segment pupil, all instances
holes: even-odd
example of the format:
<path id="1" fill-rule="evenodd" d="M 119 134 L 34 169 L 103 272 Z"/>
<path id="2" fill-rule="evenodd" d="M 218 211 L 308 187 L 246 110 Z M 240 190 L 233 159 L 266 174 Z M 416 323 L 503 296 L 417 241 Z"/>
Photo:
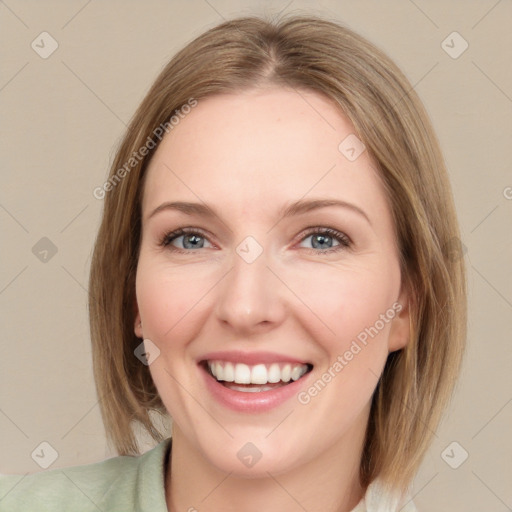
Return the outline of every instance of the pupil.
<path id="1" fill-rule="evenodd" d="M 327 247 L 332 247 L 332 239 L 333 238 L 328 235 L 324 235 L 320 234 L 321 235 L 315 235 L 312 240 L 313 241 L 313 245 L 316 249 L 317 248 L 319 247 L 323 249 L 322 244 L 326 243 L 326 240 L 331 239 L 331 240 L 330 244 L 327 244 Z M 318 241 L 320 242 L 318 244 L 317 240 Z"/>
<path id="2" fill-rule="evenodd" d="M 184 247 L 187 248 L 195 248 L 200 247 L 199 244 L 202 238 L 195 235 L 189 235 L 184 237 Z"/>

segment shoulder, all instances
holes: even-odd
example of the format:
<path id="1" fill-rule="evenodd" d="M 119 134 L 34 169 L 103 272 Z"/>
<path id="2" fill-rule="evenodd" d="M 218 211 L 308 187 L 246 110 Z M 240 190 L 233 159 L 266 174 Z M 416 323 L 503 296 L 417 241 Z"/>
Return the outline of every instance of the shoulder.
<path id="1" fill-rule="evenodd" d="M 128 512 L 133 510 L 145 500 L 154 511 L 166 510 L 165 506 L 164 475 L 165 461 L 170 444 L 169 438 L 141 456 L 118 456 L 97 463 L 58 469 L 23 475 L 0 475 L 0 512 L 19 512 L 70 510 L 82 512 L 105 510 L 122 510 Z"/>
<path id="2" fill-rule="evenodd" d="M 351 512 L 418 512 L 418 511 L 408 492 L 403 495 L 391 491 L 377 479 L 370 483 L 362 500 Z"/>

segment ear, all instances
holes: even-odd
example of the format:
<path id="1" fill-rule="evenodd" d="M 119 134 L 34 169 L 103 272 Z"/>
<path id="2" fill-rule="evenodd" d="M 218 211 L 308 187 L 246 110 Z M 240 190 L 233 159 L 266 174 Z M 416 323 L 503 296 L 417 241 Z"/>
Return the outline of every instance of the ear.
<path id="1" fill-rule="evenodd" d="M 408 343 L 410 341 L 411 335 L 410 319 L 412 298 L 410 293 L 406 286 L 403 286 L 399 297 L 392 307 L 395 312 L 395 315 L 391 322 L 391 327 L 388 340 L 388 348 L 390 353 L 404 348 Z"/>
<path id="2" fill-rule="evenodd" d="M 137 337 L 142 339 L 143 337 L 142 326 L 140 314 L 136 301 L 135 299 L 134 308 L 135 312 L 134 319 L 134 332 Z"/>

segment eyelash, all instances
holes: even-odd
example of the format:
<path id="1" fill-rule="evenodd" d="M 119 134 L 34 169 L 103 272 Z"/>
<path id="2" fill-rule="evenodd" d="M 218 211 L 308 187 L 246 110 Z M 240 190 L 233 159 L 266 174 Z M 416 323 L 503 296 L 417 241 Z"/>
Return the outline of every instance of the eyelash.
<path id="1" fill-rule="evenodd" d="M 324 250 L 318 250 L 314 248 L 304 248 L 307 250 L 319 254 L 329 254 L 350 248 L 352 245 L 352 241 L 345 234 L 331 228 L 319 227 L 307 228 L 300 241 L 301 242 L 305 239 L 314 234 L 328 235 L 338 241 L 340 245 Z M 203 238 L 208 238 L 203 232 L 202 230 L 195 228 L 182 228 L 166 233 L 159 242 L 159 246 L 166 247 L 175 252 L 188 254 L 196 251 L 190 250 L 180 249 L 171 245 L 171 242 L 183 235 L 192 234 L 199 235 Z"/>

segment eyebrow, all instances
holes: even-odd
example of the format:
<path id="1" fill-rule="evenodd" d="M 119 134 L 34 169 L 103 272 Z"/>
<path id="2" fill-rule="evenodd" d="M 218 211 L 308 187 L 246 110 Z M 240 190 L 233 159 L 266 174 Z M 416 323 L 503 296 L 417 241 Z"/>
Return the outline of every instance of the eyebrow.
<path id="1" fill-rule="evenodd" d="M 311 200 L 300 200 L 284 207 L 279 214 L 279 218 L 285 218 L 306 213 L 317 209 L 335 206 L 345 208 L 357 213 L 365 219 L 371 226 L 372 224 L 367 214 L 359 207 L 351 203 L 345 201 L 332 199 L 313 199 Z M 147 219 L 151 218 L 162 211 L 169 210 L 174 210 L 179 211 L 188 215 L 196 215 L 209 218 L 214 217 L 219 217 L 214 209 L 205 204 L 190 202 L 179 202 L 166 202 L 161 204 L 150 213 Z"/>

